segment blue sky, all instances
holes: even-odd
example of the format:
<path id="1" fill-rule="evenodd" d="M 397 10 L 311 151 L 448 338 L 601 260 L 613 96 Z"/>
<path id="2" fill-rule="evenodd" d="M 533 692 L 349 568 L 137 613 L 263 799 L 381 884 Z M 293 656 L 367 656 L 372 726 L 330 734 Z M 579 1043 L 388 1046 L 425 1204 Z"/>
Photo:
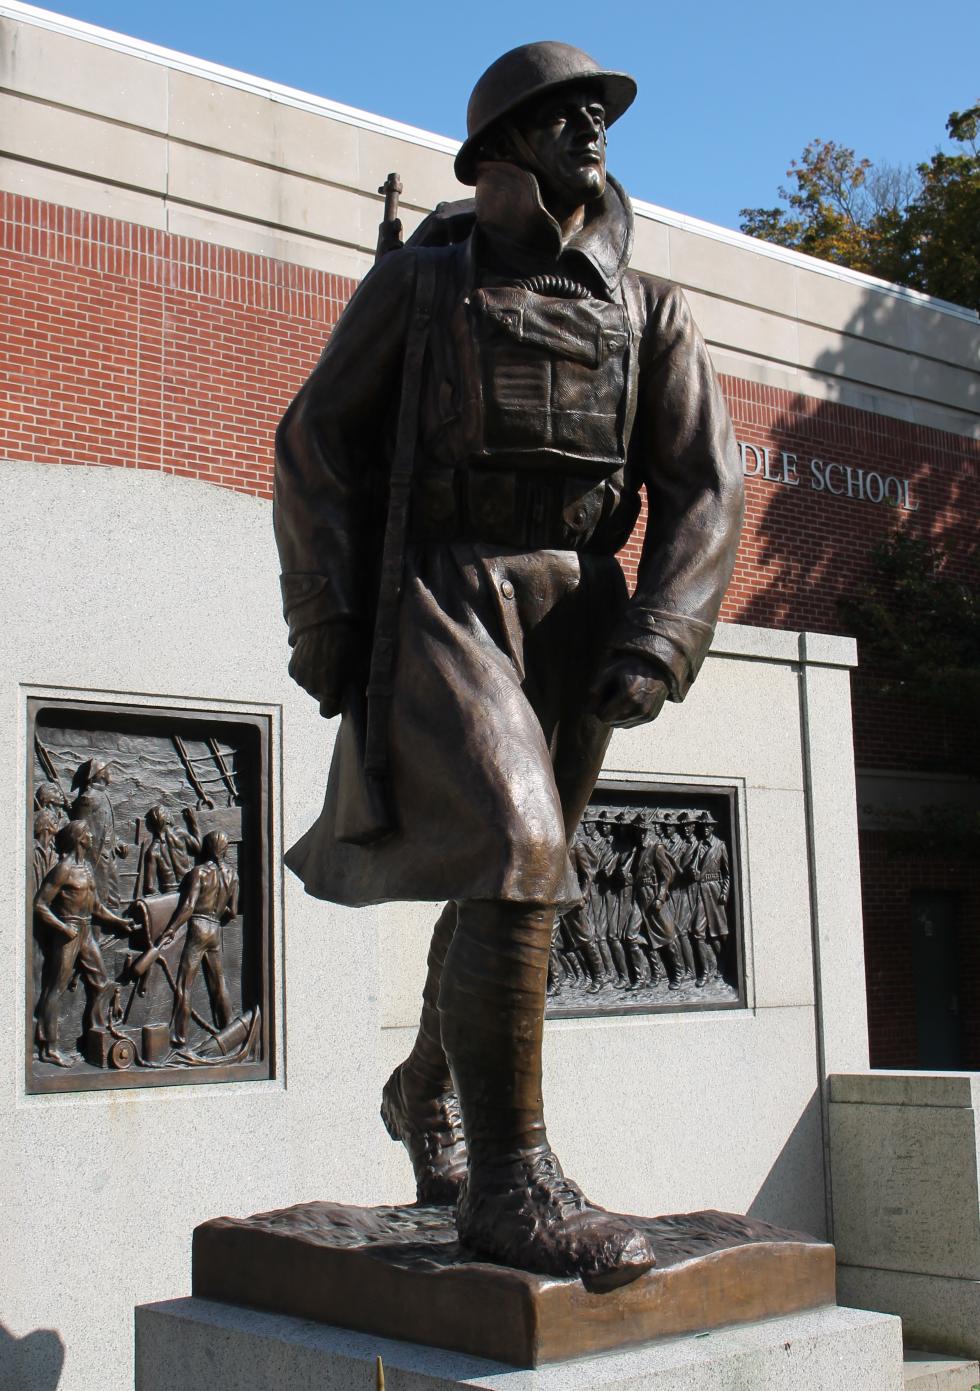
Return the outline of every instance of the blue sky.
<path id="1" fill-rule="evenodd" d="M 946 115 L 980 98 L 980 4 L 938 8 L 909 0 L 830 0 L 809 6 L 761 0 L 737 3 L 622 0 L 618 3 L 493 0 L 485 6 L 327 0 L 281 0 L 261 4 L 248 0 L 63 0 L 49 9 L 453 137 L 463 137 L 468 93 L 482 69 L 505 49 L 539 38 L 559 38 L 587 49 L 605 65 L 633 72 L 641 88 L 636 104 L 611 133 L 609 166 L 634 196 L 734 228 L 742 206 L 773 205 L 789 162 L 815 136 L 837 140 L 876 160 L 908 164 L 927 157 L 943 142 Z"/>

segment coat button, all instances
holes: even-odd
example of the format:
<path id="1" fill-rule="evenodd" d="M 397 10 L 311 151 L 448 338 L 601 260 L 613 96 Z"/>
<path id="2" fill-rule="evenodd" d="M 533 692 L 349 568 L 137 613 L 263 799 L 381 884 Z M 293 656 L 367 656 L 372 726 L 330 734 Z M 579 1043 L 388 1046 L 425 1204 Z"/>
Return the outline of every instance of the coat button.
<path id="1" fill-rule="evenodd" d="M 511 581 L 506 579 L 501 583 L 500 590 L 503 597 L 509 600 L 514 598 L 515 592 L 514 586 Z"/>

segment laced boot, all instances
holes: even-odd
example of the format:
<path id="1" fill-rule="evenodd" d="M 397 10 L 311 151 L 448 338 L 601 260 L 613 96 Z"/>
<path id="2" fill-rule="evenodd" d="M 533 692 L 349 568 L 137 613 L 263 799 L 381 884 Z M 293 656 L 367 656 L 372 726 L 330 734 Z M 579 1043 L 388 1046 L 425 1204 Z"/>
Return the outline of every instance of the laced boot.
<path id="1" fill-rule="evenodd" d="M 549 1149 L 536 1156 L 503 1166 L 492 1178 L 486 1172 L 480 1181 L 472 1174 L 463 1185 L 456 1217 L 461 1240 L 471 1251 L 498 1263 L 555 1276 L 581 1278 L 588 1289 L 600 1292 L 629 1283 L 657 1264 L 647 1236 L 626 1218 L 591 1203 L 576 1184 L 565 1177 L 555 1154 Z"/>
<path id="2" fill-rule="evenodd" d="M 566 975 L 564 964 L 561 960 L 558 950 L 553 945 L 549 954 L 549 966 L 547 988 L 547 995 L 552 996 L 557 995 L 565 981 Z"/>
<path id="3" fill-rule="evenodd" d="M 602 963 L 603 967 L 603 978 L 611 983 L 615 976 L 615 971 L 607 937 L 603 935 L 597 938 L 597 945 Z"/>
<path id="4" fill-rule="evenodd" d="M 442 1043 L 437 1001 L 444 962 L 456 925 L 456 904 L 447 904 L 435 926 L 428 956 L 428 968 L 418 1034 L 410 1055 L 394 1071 L 382 1090 L 381 1118 L 391 1138 L 404 1144 L 411 1160 L 416 1180 L 417 1202 L 427 1205 L 455 1205 L 467 1165 L 467 1154 L 460 1110 Z"/>
<path id="5" fill-rule="evenodd" d="M 703 939 L 697 938 L 697 945 L 698 958 L 701 968 L 701 973 L 697 980 L 697 986 L 703 986 L 713 980 L 717 974 L 717 963 L 713 951 Z"/>
<path id="6" fill-rule="evenodd" d="M 457 1208 L 457 1227 L 462 1244 L 481 1257 L 522 1269 L 566 1277 L 581 1277 L 592 1289 L 608 1289 L 631 1281 L 656 1263 L 648 1238 L 625 1217 L 610 1213 L 588 1201 L 576 1185 L 566 1179 L 546 1139 L 541 1090 L 541 1049 L 552 907 L 543 905 L 467 902 L 460 904 L 459 921 L 443 974 L 440 1004 L 442 1035 L 460 1100 L 470 1163 Z"/>
<path id="7" fill-rule="evenodd" d="M 668 975 L 663 963 L 659 948 L 651 947 L 649 958 L 652 970 L 652 982 L 655 987 L 668 982 Z"/>
<path id="8" fill-rule="evenodd" d="M 427 1094 L 427 1090 L 417 1086 L 405 1062 L 392 1072 L 382 1092 L 381 1117 L 390 1137 L 404 1145 L 411 1160 L 416 1181 L 416 1200 L 421 1205 L 455 1205 L 467 1166 L 467 1153 L 459 1103 L 455 1092 L 450 1088 L 436 1095 Z"/>
<path id="9" fill-rule="evenodd" d="M 627 989 L 630 984 L 630 977 L 622 942 L 617 939 L 610 939 L 610 950 L 615 966 L 615 974 L 613 985 L 615 989 Z"/>
<path id="10" fill-rule="evenodd" d="M 633 968 L 634 976 L 633 984 L 628 987 L 632 992 L 651 986 L 651 966 L 646 954 L 638 942 L 627 942 L 629 958 Z"/>
<path id="11" fill-rule="evenodd" d="M 589 981 L 587 988 L 587 993 L 596 993 L 600 990 L 605 973 L 601 954 L 595 942 L 590 940 L 583 943 L 581 949 L 587 965 Z"/>
<path id="12" fill-rule="evenodd" d="M 695 980 L 696 975 L 694 958 L 689 936 L 685 933 L 678 932 L 678 936 L 684 969 L 679 979 L 688 982 Z"/>
<path id="13" fill-rule="evenodd" d="M 681 988 L 685 981 L 691 979 L 693 975 L 689 976 L 686 971 L 680 944 L 677 937 L 667 944 L 665 949 L 669 956 L 673 969 L 673 974 L 668 986 L 669 990 L 676 990 Z"/>

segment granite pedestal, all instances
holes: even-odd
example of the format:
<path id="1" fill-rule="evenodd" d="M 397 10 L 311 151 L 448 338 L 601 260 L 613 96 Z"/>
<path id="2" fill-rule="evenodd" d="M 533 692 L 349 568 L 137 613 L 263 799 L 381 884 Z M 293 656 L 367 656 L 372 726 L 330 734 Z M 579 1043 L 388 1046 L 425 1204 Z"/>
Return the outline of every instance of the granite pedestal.
<path id="1" fill-rule="evenodd" d="M 306 1321 L 193 1298 L 139 1307 L 136 1312 L 136 1391 L 173 1391 L 194 1388 L 224 1391 L 375 1391 L 377 1357 L 382 1359 L 387 1391 L 451 1391 L 462 1386 L 477 1391 L 791 1391 L 903 1391 L 901 1328 L 898 1318 L 837 1307 L 660 1342 L 652 1346 L 524 1371 L 487 1360 L 338 1329 Z"/>

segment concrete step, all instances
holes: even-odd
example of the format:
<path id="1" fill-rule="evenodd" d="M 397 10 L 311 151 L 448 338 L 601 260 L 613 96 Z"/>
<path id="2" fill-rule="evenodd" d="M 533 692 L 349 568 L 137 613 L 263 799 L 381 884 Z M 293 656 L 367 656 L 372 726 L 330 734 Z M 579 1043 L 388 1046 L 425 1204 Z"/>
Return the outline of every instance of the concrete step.
<path id="1" fill-rule="evenodd" d="M 941 1354 L 906 1349 L 904 1366 L 906 1391 L 975 1391 L 980 1385 L 980 1364 L 975 1360 L 947 1357 Z"/>

